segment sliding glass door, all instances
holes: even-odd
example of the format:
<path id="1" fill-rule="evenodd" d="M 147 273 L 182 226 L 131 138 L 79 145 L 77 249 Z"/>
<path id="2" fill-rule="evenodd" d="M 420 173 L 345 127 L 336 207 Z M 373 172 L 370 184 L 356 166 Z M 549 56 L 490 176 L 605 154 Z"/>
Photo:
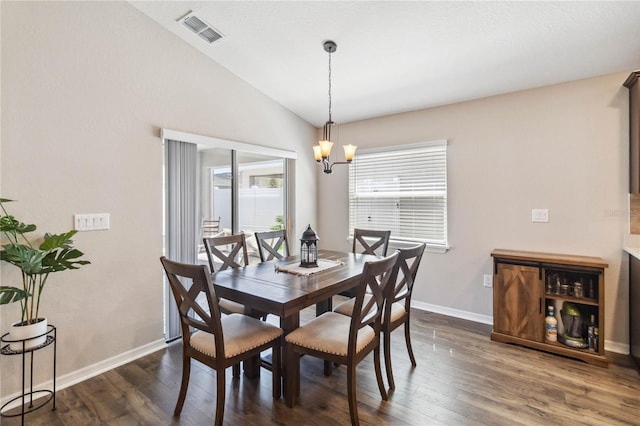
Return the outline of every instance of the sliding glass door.
<path id="1" fill-rule="evenodd" d="M 293 218 L 294 214 L 293 197 L 287 195 L 293 192 L 292 172 L 296 155 L 292 152 L 228 141 L 163 129 L 163 139 L 167 146 L 165 162 L 165 224 L 166 245 L 163 252 L 170 259 L 185 263 L 209 265 L 202 241 L 203 237 L 229 235 L 243 232 L 246 236 L 250 263 L 260 262 L 254 232 L 294 227 Z M 179 337 L 180 332 L 177 311 L 165 279 L 165 338 L 169 340 Z"/>
<path id="2" fill-rule="evenodd" d="M 199 146 L 199 172 L 201 185 L 200 196 L 200 209 L 201 237 L 244 233 L 246 237 L 250 264 L 259 261 L 257 245 L 255 241 L 254 232 L 284 229 L 285 217 L 285 162 L 283 158 L 231 150 Z M 203 250 L 201 238 L 198 239 L 199 253 L 198 260 L 206 265 L 206 254 Z M 219 222 L 219 229 L 208 228 L 204 223 Z"/>
<path id="3" fill-rule="evenodd" d="M 238 185 L 237 207 L 238 231 L 245 233 L 250 263 L 259 262 L 258 247 L 253 233 L 272 230 L 284 229 L 285 217 L 285 184 L 284 180 L 285 160 L 282 158 L 238 152 L 236 156 L 237 162 L 237 168 L 236 173 Z"/>

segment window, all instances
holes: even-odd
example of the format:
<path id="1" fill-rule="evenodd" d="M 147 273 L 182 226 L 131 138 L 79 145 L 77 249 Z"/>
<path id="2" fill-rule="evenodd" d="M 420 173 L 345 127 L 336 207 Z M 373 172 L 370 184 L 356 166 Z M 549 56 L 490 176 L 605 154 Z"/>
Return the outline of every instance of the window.
<path id="1" fill-rule="evenodd" d="M 425 242 L 430 249 L 444 252 L 447 248 L 447 213 L 446 140 L 426 143 L 371 150 L 361 150 L 355 158 L 349 170 L 349 210 L 350 232 L 355 228 L 382 230 L 391 230 L 391 240 L 399 242 Z"/>

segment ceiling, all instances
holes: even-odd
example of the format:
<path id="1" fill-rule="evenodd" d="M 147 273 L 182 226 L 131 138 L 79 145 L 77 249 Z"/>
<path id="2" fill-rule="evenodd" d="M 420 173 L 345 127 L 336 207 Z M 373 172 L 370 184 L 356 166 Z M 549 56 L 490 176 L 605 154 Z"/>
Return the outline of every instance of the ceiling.
<path id="1" fill-rule="evenodd" d="M 640 2 L 554 2 L 362 1 L 130 1 L 132 5 L 214 61 L 313 125 L 321 127 L 328 115 L 328 55 L 323 49 L 324 40 L 335 40 L 338 49 L 332 56 L 332 117 L 337 124 L 452 103 L 616 72 L 626 72 L 640 68 Z M 191 11 L 224 36 L 210 45 L 184 26 L 181 19 Z"/>

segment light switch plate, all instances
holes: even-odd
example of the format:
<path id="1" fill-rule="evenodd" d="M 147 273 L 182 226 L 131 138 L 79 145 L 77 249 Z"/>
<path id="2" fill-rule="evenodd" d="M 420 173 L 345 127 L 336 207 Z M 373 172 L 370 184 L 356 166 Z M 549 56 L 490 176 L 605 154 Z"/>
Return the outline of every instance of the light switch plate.
<path id="1" fill-rule="evenodd" d="M 74 229 L 78 231 L 82 231 L 105 230 L 110 229 L 110 216 L 107 212 L 102 214 L 74 214 Z"/>
<path id="2" fill-rule="evenodd" d="M 540 222 L 545 223 L 549 221 L 549 210 L 547 209 L 532 209 L 532 213 L 531 218 L 532 222 Z"/>

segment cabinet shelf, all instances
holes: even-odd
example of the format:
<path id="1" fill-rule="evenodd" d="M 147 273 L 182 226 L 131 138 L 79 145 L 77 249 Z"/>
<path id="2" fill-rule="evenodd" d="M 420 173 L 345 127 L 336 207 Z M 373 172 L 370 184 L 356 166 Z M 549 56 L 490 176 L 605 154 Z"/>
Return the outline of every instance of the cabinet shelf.
<path id="1" fill-rule="evenodd" d="M 545 296 L 546 299 L 566 301 L 578 304 L 594 306 L 598 306 L 600 304 L 598 299 L 586 298 L 578 298 L 571 296 L 566 296 L 546 293 Z"/>
<path id="2" fill-rule="evenodd" d="M 503 250 L 496 249 L 491 253 L 494 263 L 493 302 L 493 329 L 491 339 L 498 342 L 516 344 L 581 360 L 598 366 L 607 367 L 604 345 L 604 269 L 609 267 L 602 259 L 595 257 Z M 592 314 L 596 319 L 598 334 L 596 350 L 572 347 L 559 342 L 548 342 L 544 340 L 546 308 L 549 304 L 555 304 L 569 302 L 578 305 L 582 320 L 586 324 Z M 585 281 L 593 284 L 593 297 L 577 297 L 546 292 L 549 277 L 571 282 Z M 558 322 L 563 320 L 557 314 Z M 583 337 L 587 337 L 585 328 Z"/>
<path id="3" fill-rule="evenodd" d="M 594 351 L 587 348 L 579 348 L 573 347 L 566 345 L 559 341 L 557 342 L 550 342 L 545 340 L 544 343 L 548 345 L 554 346 L 559 348 L 568 349 L 572 351 L 582 352 L 584 353 L 596 355 L 597 353 Z"/>

